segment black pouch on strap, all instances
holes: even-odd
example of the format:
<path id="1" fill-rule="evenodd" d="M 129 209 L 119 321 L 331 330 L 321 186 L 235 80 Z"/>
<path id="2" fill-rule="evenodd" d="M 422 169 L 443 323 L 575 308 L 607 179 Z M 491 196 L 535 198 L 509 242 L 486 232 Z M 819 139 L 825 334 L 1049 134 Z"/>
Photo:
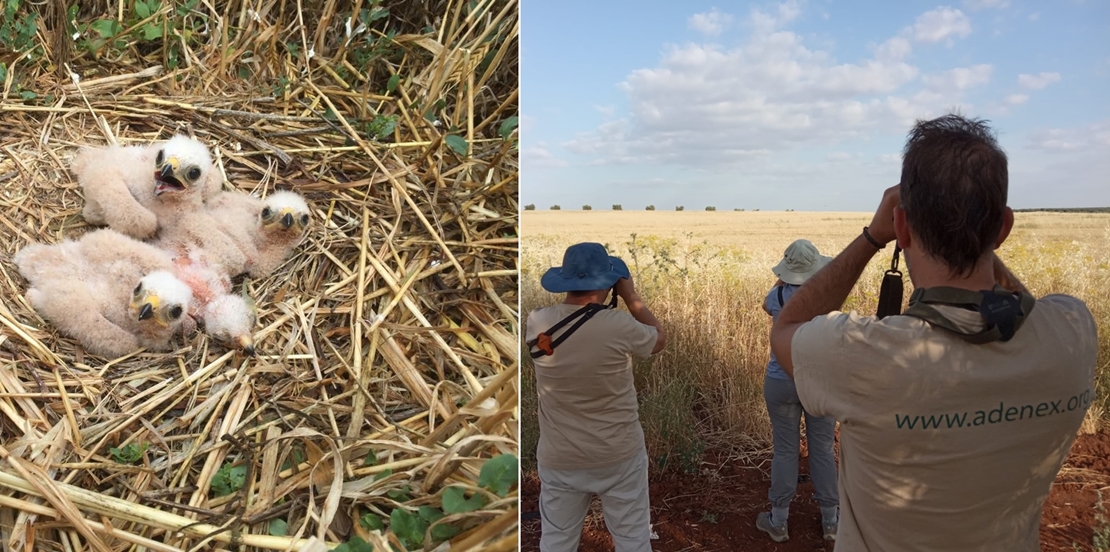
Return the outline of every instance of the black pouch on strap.
<path id="1" fill-rule="evenodd" d="M 902 274 L 898 269 L 900 248 L 895 246 L 891 268 L 885 273 L 881 284 L 877 311 L 876 315 L 878 319 L 900 314 L 904 291 Z"/>
<path id="2" fill-rule="evenodd" d="M 1027 293 L 1014 293 L 996 285 L 992 290 L 985 290 L 978 292 L 952 287 L 919 288 L 911 295 L 910 306 L 904 314 L 922 319 L 931 325 L 945 330 L 970 343 L 983 344 L 995 341 L 1008 342 L 1016 333 L 1035 306 L 1035 299 Z M 975 333 L 965 333 L 932 305 L 945 305 L 958 307 L 978 312 L 983 318 L 986 326 L 982 331 Z"/>

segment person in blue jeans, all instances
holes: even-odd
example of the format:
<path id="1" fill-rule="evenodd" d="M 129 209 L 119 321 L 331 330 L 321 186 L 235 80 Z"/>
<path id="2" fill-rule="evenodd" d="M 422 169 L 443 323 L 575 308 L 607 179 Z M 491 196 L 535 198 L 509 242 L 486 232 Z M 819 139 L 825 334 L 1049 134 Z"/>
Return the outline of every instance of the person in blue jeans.
<path id="1" fill-rule="evenodd" d="M 771 486 L 769 491 L 770 511 L 758 513 L 756 527 L 769 534 L 774 542 L 784 542 L 789 538 L 788 527 L 789 506 L 797 490 L 801 416 L 805 414 L 810 473 L 815 489 L 815 498 L 821 509 L 823 537 L 827 540 L 835 540 L 839 518 L 839 502 L 836 466 L 834 456 L 834 440 L 835 420 L 830 417 L 816 417 L 806 413 L 799 399 L 793 379 L 783 371 L 772 352 L 766 371 L 764 386 L 764 397 L 772 426 L 773 438 L 773 456 L 771 470 Z M 763 308 L 773 319 L 777 318 L 784 304 L 803 283 L 830 261 L 830 257 L 822 256 L 812 243 L 804 239 L 799 239 L 786 248 L 783 259 L 771 270 L 779 279 L 767 295 Z"/>

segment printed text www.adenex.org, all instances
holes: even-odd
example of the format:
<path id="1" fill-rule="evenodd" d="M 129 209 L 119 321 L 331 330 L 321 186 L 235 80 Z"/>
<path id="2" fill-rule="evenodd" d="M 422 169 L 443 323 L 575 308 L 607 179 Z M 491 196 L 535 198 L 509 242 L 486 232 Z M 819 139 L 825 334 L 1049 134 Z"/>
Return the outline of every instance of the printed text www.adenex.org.
<path id="1" fill-rule="evenodd" d="M 926 415 L 911 415 L 895 414 L 897 428 L 902 429 L 949 429 L 980 426 L 1005 422 L 1013 422 L 1044 417 L 1089 407 L 1094 390 L 1088 389 L 1082 393 L 1066 399 L 1016 406 L 1005 406 L 1004 402 L 1000 402 L 997 409 L 975 411 L 973 415 L 966 411 L 961 413 Z"/>

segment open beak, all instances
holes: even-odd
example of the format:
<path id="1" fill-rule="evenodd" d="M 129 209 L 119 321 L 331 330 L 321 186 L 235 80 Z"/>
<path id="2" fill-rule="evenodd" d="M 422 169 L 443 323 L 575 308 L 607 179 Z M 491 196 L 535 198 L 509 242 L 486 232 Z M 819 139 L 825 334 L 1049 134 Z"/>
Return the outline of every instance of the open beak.
<path id="1" fill-rule="evenodd" d="M 154 192 L 156 196 L 168 191 L 181 191 L 185 189 L 183 182 L 177 177 L 177 173 L 180 168 L 180 161 L 175 157 L 169 157 L 159 170 L 155 171 L 154 176 L 156 183 L 155 191 Z"/>
<path id="2" fill-rule="evenodd" d="M 240 349 L 242 349 L 245 354 L 249 356 L 255 356 L 255 349 L 253 343 L 252 337 L 249 335 L 243 335 L 236 338 L 236 342 Z"/>
<path id="3" fill-rule="evenodd" d="M 154 309 L 150 302 L 144 304 L 140 307 L 139 314 L 139 320 L 142 321 L 148 320 L 154 316 Z"/>

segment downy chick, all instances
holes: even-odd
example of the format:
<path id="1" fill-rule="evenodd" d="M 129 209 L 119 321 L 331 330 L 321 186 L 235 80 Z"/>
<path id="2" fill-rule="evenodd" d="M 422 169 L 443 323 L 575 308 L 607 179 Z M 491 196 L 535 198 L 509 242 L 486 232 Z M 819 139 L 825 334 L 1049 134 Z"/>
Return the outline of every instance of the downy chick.
<path id="1" fill-rule="evenodd" d="M 216 195 L 222 185 L 222 178 L 214 166 L 208 149 L 203 143 L 183 135 L 176 135 L 169 140 L 142 146 L 83 147 L 78 152 L 71 165 L 85 196 L 84 218 L 91 224 L 107 226 L 132 237 L 143 239 L 151 238 L 161 226 L 173 223 L 183 214 L 198 211 L 206 198 Z"/>
<path id="2" fill-rule="evenodd" d="M 30 285 L 26 295 L 28 302 L 42 317 L 55 325 L 61 332 L 78 340 L 92 353 L 109 357 L 118 357 L 142 348 L 168 351 L 173 334 L 178 331 L 187 315 L 192 296 L 191 290 L 171 273 L 172 263 L 164 252 L 111 230 L 90 232 L 76 242 L 68 240 L 54 245 L 30 244 L 15 254 L 14 260 L 20 272 Z"/>

